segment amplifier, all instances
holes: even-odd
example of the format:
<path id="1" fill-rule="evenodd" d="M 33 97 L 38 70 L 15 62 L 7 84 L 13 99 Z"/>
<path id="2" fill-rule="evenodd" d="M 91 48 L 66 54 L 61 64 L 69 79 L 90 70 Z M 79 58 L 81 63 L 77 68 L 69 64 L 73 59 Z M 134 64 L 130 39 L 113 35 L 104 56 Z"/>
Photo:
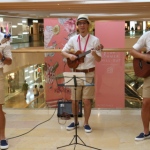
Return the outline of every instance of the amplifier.
<path id="1" fill-rule="evenodd" d="M 58 102 L 58 107 L 57 116 L 59 117 L 63 116 L 61 115 L 65 113 L 68 114 L 72 117 L 73 117 L 72 108 L 72 101 L 68 101 L 60 100 Z M 79 101 L 79 108 L 78 117 L 82 117 L 82 101 Z"/>

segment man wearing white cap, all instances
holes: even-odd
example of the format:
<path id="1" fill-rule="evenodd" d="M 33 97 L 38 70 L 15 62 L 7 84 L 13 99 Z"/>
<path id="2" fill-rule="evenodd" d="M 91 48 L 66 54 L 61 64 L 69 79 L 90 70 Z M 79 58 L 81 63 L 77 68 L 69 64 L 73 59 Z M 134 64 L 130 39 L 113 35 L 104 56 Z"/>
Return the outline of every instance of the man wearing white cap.
<path id="1" fill-rule="evenodd" d="M 95 61 L 100 62 L 101 60 L 101 54 L 100 49 L 101 51 L 101 46 L 100 42 L 98 38 L 94 36 L 89 33 L 89 30 L 92 24 L 87 15 L 83 14 L 80 14 L 77 19 L 77 25 L 79 33 L 79 34 L 74 36 L 70 38 L 68 42 L 67 42 L 62 50 L 62 54 L 63 56 L 71 61 L 74 61 L 78 59 L 77 55 L 76 55 L 79 51 L 83 53 L 90 51 L 90 53 L 86 54 L 83 61 L 80 62 L 80 59 L 79 62 L 79 63 L 76 68 L 73 68 L 73 71 L 76 72 L 84 72 L 86 76 L 86 82 L 91 83 L 93 82 L 95 69 Z M 77 115 L 77 111 L 75 114 L 75 100 L 83 100 L 84 106 L 84 118 L 85 116 L 84 124 L 84 128 L 85 132 L 89 133 L 93 130 L 92 129 L 89 124 L 89 119 L 91 112 L 91 101 L 94 97 L 94 86 L 86 86 L 82 87 L 77 87 L 75 92 L 74 88 L 73 87 L 71 91 L 72 109 L 74 116 Z M 69 126 L 66 127 L 67 130 L 70 130 L 75 129 L 76 126 L 79 127 L 79 123 L 76 119 L 74 123 L 73 121 Z M 75 53 L 76 54 L 74 54 L 70 53 L 73 48 Z"/>
<path id="2" fill-rule="evenodd" d="M 4 80 L 3 67 L 6 63 L 6 65 L 10 65 L 12 62 L 12 56 L 10 44 L 9 39 L 10 41 L 10 36 L 11 36 L 10 34 L 6 35 L 5 35 L 2 33 L 0 33 L 0 149 L 8 149 L 8 143 L 5 137 L 5 114 L 2 109 L 2 105 L 4 104 Z"/>

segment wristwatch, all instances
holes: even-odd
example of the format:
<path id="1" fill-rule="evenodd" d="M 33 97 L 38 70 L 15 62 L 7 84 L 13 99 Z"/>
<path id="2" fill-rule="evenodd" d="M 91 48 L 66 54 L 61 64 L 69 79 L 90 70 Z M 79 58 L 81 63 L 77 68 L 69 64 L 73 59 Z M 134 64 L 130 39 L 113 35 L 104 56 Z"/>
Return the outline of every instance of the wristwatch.
<path id="1" fill-rule="evenodd" d="M 6 58 L 5 57 L 4 55 L 1 60 L 3 62 L 4 62 Z"/>

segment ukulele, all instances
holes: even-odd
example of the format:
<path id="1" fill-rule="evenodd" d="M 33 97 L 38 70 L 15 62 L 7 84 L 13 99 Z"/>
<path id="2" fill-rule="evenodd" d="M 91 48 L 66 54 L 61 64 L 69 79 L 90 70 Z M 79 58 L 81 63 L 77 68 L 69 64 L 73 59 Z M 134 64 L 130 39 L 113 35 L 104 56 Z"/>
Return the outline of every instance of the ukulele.
<path id="1" fill-rule="evenodd" d="M 69 68 L 77 68 L 79 64 L 83 63 L 84 61 L 85 56 L 91 52 L 91 50 L 85 51 L 87 52 L 83 52 L 79 50 L 75 53 L 71 53 L 69 54 L 73 54 L 77 56 L 77 57 L 78 58 L 73 61 L 68 58 L 67 59 L 67 64 Z"/>
<path id="2" fill-rule="evenodd" d="M 136 76 L 140 77 L 145 78 L 149 76 L 150 76 L 150 62 L 146 62 L 143 60 L 138 58 L 134 58 L 133 61 L 133 65 L 134 71 Z M 146 54 L 150 54 L 150 52 L 148 53 Z"/>

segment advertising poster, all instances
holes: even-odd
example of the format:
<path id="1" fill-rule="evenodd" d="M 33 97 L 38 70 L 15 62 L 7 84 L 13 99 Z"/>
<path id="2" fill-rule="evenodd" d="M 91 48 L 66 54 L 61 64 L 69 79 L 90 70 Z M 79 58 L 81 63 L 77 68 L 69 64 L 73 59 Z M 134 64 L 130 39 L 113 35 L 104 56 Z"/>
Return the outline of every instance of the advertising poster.
<path id="1" fill-rule="evenodd" d="M 57 79 L 55 77 L 60 75 L 64 72 L 70 72 L 70 70 L 68 66 L 67 65 L 66 59 L 63 58 L 61 54 L 62 53 L 55 53 L 51 52 L 53 53 L 45 53 L 45 76 L 46 86 L 45 84 L 46 101 L 57 101 L 63 99 L 70 100 L 70 89 L 63 86 L 58 86 L 58 84 L 63 83 L 63 78 Z M 76 20 L 72 18 L 45 18 L 44 21 L 44 48 L 47 49 L 62 49 L 71 36 L 75 35 L 76 33 Z"/>
<path id="2" fill-rule="evenodd" d="M 96 88 L 95 99 L 95 107 L 98 108 L 124 108 L 125 106 L 125 87 L 124 82 L 125 82 L 124 78 L 125 72 L 124 70 L 125 66 L 125 53 L 123 52 L 102 52 L 102 58 L 101 62 L 96 64 L 96 80 L 95 84 Z M 96 21 L 95 26 L 95 32 L 96 36 L 100 39 L 100 43 L 104 45 L 104 49 L 124 48 L 125 44 L 125 42 L 124 21 Z"/>

